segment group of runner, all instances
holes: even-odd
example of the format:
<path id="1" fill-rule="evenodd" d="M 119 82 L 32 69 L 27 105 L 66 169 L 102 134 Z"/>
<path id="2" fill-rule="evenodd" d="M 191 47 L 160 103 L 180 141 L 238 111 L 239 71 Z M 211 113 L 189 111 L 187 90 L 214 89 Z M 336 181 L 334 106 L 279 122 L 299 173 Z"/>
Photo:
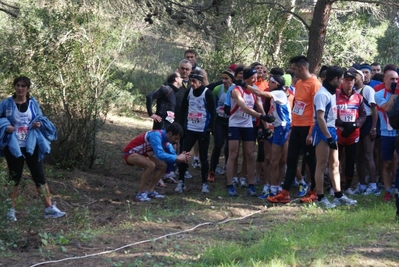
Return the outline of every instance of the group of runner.
<path id="1" fill-rule="evenodd" d="M 380 195 L 377 178 L 379 173 L 385 189 L 384 201 L 390 201 L 394 194 L 392 190 L 396 167 L 395 146 L 397 131 L 390 126 L 387 115 L 399 93 L 397 87 L 398 71 L 395 65 L 387 65 L 382 71 L 379 64 L 356 64 L 345 70 L 337 66 L 323 67 L 318 76 L 310 73 L 308 59 L 302 55 L 291 58 L 289 69 L 273 68 L 268 72 L 266 67 L 257 62 L 247 66 L 233 64 L 222 72 L 220 81 L 209 84 L 206 71 L 197 66 L 197 53 L 191 49 L 185 51 L 185 59 L 180 62 L 177 70 L 168 76 L 166 83 L 157 90 L 147 95 L 147 113 L 154 121 L 153 129 L 132 140 L 123 151 L 127 163 L 145 168 L 136 200 L 141 201 L 166 197 L 155 191 L 156 184 L 162 186 L 164 181 L 173 182 L 176 174 L 178 179 L 175 191 L 181 193 L 186 189 L 185 179 L 193 177 L 187 171 L 188 163 L 193 156 L 194 166 L 201 169 L 202 186 L 200 192 L 209 193 L 209 183 L 215 181 L 216 174 L 226 174 L 227 194 L 232 197 L 237 196 L 236 186 L 246 187 L 248 196 L 261 198 L 273 203 L 287 203 L 291 201 L 290 190 L 293 185 L 299 186 L 298 195 L 303 203 L 315 202 L 324 207 L 330 208 L 340 205 L 354 205 L 357 201 L 348 197 L 353 194 Z M 326 169 L 329 175 L 334 200 L 330 202 L 324 193 L 324 187 Z M 208 161 L 208 151 L 212 133 L 214 142 L 210 165 Z M 242 170 L 237 172 L 240 145 L 242 148 Z M 224 146 L 224 169 L 218 161 Z M 256 183 L 265 184 L 259 195 L 255 188 Z M 356 168 L 358 184 L 351 188 Z M 156 112 L 152 111 L 153 101 L 156 101 Z M 199 148 L 191 152 L 196 143 Z M 302 154 L 302 166 L 298 166 Z"/>

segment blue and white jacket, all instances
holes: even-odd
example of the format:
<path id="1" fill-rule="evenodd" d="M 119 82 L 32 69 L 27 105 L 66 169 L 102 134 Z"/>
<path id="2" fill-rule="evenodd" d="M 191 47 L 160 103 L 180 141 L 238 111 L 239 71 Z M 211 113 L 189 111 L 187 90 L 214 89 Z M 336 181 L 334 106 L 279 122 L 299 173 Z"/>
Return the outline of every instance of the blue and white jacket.
<path id="1" fill-rule="evenodd" d="M 27 153 L 32 155 L 37 145 L 38 149 L 38 160 L 41 161 L 51 151 L 50 142 L 58 139 L 57 132 L 54 125 L 47 117 L 43 116 L 39 105 L 35 98 L 31 96 L 30 100 L 33 105 L 28 105 L 33 115 L 32 120 L 29 125 L 29 129 L 27 138 L 26 149 Z M 16 137 L 15 132 L 11 133 L 6 132 L 9 125 L 14 125 L 14 113 L 17 107 L 13 98 L 10 97 L 0 102 L 0 156 L 4 156 L 4 150 L 7 146 L 13 156 L 18 157 L 23 156 Z M 40 122 L 40 128 L 32 128 L 33 123 Z"/>

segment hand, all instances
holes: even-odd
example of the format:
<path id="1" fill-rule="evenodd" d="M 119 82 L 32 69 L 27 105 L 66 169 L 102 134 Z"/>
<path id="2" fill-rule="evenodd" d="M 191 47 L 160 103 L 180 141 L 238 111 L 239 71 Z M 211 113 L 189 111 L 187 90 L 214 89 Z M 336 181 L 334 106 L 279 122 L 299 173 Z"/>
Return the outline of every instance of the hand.
<path id="1" fill-rule="evenodd" d="M 342 124 L 343 130 L 341 136 L 344 137 L 348 137 L 357 127 L 356 123 L 352 122 L 345 122 Z"/>
<path id="2" fill-rule="evenodd" d="M 159 116 L 155 114 L 151 115 L 151 117 L 154 121 L 158 122 L 161 122 L 162 120 L 163 119 Z"/>
<path id="3" fill-rule="evenodd" d="M 327 139 L 327 143 L 330 149 L 334 149 L 337 150 L 337 145 L 335 141 L 334 141 L 332 137 L 331 137 Z"/>
<path id="4" fill-rule="evenodd" d="M 242 80 L 237 80 L 235 84 L 238 86 L 240 86 L 244 88 L 248 88 L 246 87 L 248 86 L 246 82 Z"/>
<path id="5" fill-rule="evenodd" d="M 395 90 L 397 86 L 397 83 L 396 82 L 392 82 L 390 86 L 390 87 L 392 94 L 395 94 Z"/>
<path id="6" fill-rule="evenodd" d="M 34 125 L 31 127 L 36 128 L 40 128 L 41 124 L 40 122 L 36 122 L 32 124 Z"/>
<path id="7" fill-rule="evenodd" d="M 312 143 L 313 139 L 311 134 L 308 134 L 306 138 L 306 144 L 308 145 L 312 145 Z"/>
<path id="8" fill-rule="evenodd" d="M 274 133 L 271 129 L 267 128 L 268 129 L 265 129 L 263 133 L 264 137 L 264 138 L 269 139 L 271 139 L 273 137 Z"/>
<path id="9" fill-rule="evenodd" d="M 14 132 L 14 128 L 15 130 L 14 126 L 10 125 L 8 126 L 6 131 L 9 133 L 10 133 Z"/>
<path id="10" fill-rule="evenodd" d="M 181 154 L 177 156 L 176 161 L 179 162 L 183 163 L 187 163 L 190 158 L 190 153 L 184 152 L 181 153 Z"/>
<path id="11" fill-rule="evenodd" d="M 263 114 L 265 115 L 260 115 L 259 119 L 260 117 L 260 119 L 269 123 L 271 123 L 275 121 L 277 119 L 273 116 L 269 116 L 271 115 Z"/>
<path id="12" fill-rule="evenodd" d="M 373 141 L 376 137 L 376 131 L 377 133 L 376 128 L 372 128 L 370 131 L 369 136 L 371 141 L 372 140 Z"/>

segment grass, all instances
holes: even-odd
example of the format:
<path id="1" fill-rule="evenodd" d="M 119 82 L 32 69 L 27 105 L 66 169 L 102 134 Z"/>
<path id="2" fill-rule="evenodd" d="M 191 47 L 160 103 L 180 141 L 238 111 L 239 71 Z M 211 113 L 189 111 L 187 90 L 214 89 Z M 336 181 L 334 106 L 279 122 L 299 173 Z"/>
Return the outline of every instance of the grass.
<path id="1" fill-rule="evenodd" d="M 12 224 L 0 218 L 0 266 L 28 266 L 40 262 L 108 251 L 130 244 L 146 240 L 147 242 L 132 246 L 104 255 L 60 263 L 57 266 L 137 266 L 262 266 L 396 266 L 399 259 L 399 225 L 394 219 L 395 208 L 393 203 L 384 203 L 381 197 L 356 197 L 360 203 L 353 207 L 341 207 L 331 210 L 320 209 L 316 206 L 293 203 L 285 205 L 272 205 L 260 199 L 247 197 L 245 188 L 238 188 L 239 197 L 228 198 L 223 178 L 217 175 L 216 184 L 210 184 L 211 193 L 206 195 L 200 193 L 201 180 L 199 170 L 189 169 L 195 178 L 186 181 L 188 189 L 183 195 L 174 192 L 175 185 L 169 184 L 166 189 L 156 189 L 168 197 L 164 200 L 155 200 L 148 203 L 139 203 L 131 201 L 138 189 L 141 170 L 122 163 L 120 158 L 115 157 L 131 136 L 141 131 L 140 126 L 145 120 L 123 121 L 130 126 L 122 126 L 117 119 L 107 125 L 99 143 L 104 149 L 98 168 L 85 172 L 77 170 L 66 172 L 47 167 L 46 175 L 50 182 L 50 187 L 58 206 L 67 212 L 67 217 L 49 221 L 42 218 L 43 207 L 34 190 L 34 183 L 29 179 L 24 179 L 17 207 L 17 222 Z M 4 218 L 8 205 L 7 179 L 0 175 L 0 217 Z M 212 222 L 194 230 L 156 240 L 159 236 L 180 232 L 206 222 Z M 256 212 L 257 213 L 245 219 L 237 219 Z M 237 220 L 223 223 L 227 219 Z M 260 184 L 256 191 L 262 190 Z"/>
<path id="2" fill-rule="evenodd" d="M 218 242 L 204 253 L 202 261 L 192 266 L 329 266 L 333 265 L 342 266 L 359 266 L 363 264 L 367 257 L 362 248 L 379 247 L 386 252 L 382 261 L 388 266 L 398 260 L 399 256 L 391 254 L 398 248 L 399 234 L 398 225 L 393 215 L 395 211 L 392 205 L 378 201 L 371 203 L 366 199 L 359 198 L 360 202 L 356 207 L 342 207 L 337 209 L 325 211 L 313 205 L 302 208 L 297 218 L 288 220 L 268 229 L 263 234 L 260 230 L 255 236 L 253 231 L 238 231 L 237 240 L 232 242 Z M 384 237 L 389 237 L 393 240 L 384 240 Z M 264 219 L 267 220 L 267 214 Z"/>

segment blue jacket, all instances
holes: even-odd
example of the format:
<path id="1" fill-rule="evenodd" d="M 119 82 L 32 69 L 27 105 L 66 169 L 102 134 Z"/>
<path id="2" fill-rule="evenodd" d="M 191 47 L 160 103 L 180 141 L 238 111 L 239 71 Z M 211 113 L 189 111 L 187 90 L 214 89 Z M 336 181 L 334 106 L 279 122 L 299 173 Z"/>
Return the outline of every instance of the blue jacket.
<path id="1" fill-rule="evenodd" d="M 169 143 L 166 135 L 166 131 L 164 130 L 152 130 L 154 131 L 149 131 L 146 136 L 147 140 L 149 141 L 154 152 L 157 158 L 168 163 L 175 163 L 177 156 L 175 151 L 171 143 Z"/>
<path id="2" fill-rule="evenodd" d="M 32 105 L 28 105 L 31 109 L 33 117 L 29 125 L 29 128 L 26 145 L 26 152 L 32 155 L 37 145 L 38 149 L 38 160 L 41 161 L 51 150 L 50 145 L 50 141 L 57 140 L 58 137 L 56 129 L 53 123 L 46 117 L 42 115 L 42 112 L 35 98 L 30 98 Z M 15 102 L 11 96 L 0 103 L 0 136 L 1 140 L 0 147 L 0 156 L 4 156 L 4 150 L 7 145 L 13 156 L 18 157 L 22 156 L 15 133 L 8 134 L 6 131 L 8 125 L 14 125 L 14 112 L 17 108 Z M 40 128 L 32 128 L 33 122 L 40 122 L 41 124 Z M 5 122 L 5 118 L 9 123 Z"/>

